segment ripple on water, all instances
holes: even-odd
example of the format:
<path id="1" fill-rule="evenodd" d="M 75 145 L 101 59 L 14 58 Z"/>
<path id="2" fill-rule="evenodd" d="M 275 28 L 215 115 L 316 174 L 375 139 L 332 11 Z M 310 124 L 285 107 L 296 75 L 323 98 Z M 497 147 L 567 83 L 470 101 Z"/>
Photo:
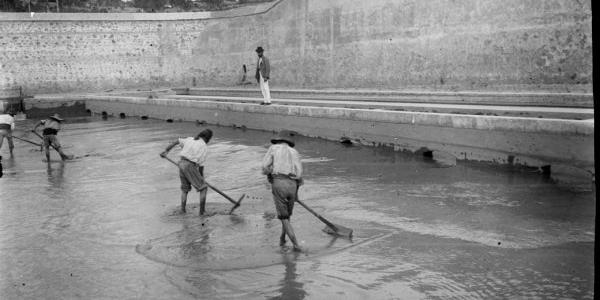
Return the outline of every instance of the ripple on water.
<path id="1" fill-rule="evenodd" d="M 278 240 L 281 228 L 278 219 L 269 219 L 267 215 L 259 216 L 246 215 L 242 216 L 215 214 L 209 217 L 195 218 L 182 218 L 182 230 L 151 240 L 136 246 L 136 251 L 149 259 L 172 266 L 196 269 L 226 270 L 262 267 L 281 263 L 288 259 L 300 260 L 309 259 L 334 253 L 363 244 L 373 239 L 383 237 L 382 231 L 360 232 L 352 241 L 331 236 L 320 231 L 322 226 L 317 227 L 313 226 L 308 227 L 296 222 L 296 233 L 306 251 L 300 254 L 292 251 L 290 247 L 279 247 Z"/>

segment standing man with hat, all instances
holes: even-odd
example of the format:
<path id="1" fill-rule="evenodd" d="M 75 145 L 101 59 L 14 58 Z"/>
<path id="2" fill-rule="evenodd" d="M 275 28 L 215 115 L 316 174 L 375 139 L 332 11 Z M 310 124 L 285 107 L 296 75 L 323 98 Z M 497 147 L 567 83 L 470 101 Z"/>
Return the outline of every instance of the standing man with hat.
<path id="1" fill-rule="evenodd" d="M 263 55 L 264 49 L 260 46 L 255 49 L 258 56 L 257 67 L 255 77 L 260 86 L 262 94 L 264 99 L 261 105 L 271 105 L 271 99 L 268 81 L 270 77 L 270 66 L 269 61 L 267 57 Z"/>
<path id="2" fill-rule="evenodd" d="M 5 114 L 0 114 L 0 148 L 1 150 L 3 143 L 5 137 L 7 139 L 10 153 L 11 157 L 13 155 L 14 143 L 13 145 L 12 132 L 15 128 L 14 117 L 14 113 L 7 108 Z"/>
<path id="3" fill-rule="evenodd" d="M 57 137 L 58 132 L 61 128 L 61 123 L 65 120 L 60 117 L 60 115 L 56 113 L 45 120 L 40 120 L 34 127 L 31 131 L 37 134 L 36 129 L 40 126 L 45 126 L 42 132 L 43 138 L 43 145 L 45 152 L 46 158 L 48 163 L 50 163 L 50 154 L 49 147 L 52 146 L 60 154 L 62 161 L 74 158 L 72 155 L 68 155 L 63 152 L 60 144 Z"/>
<path id="4" fill-rule="evenodd" d="M 278 217 L 281 221 L 282 225 L 282 232 L 280 236 L 280 245 L 283 246 L 286 242 L 286 234 L 294 245 L 294 251 L 303 251 L 298 243 L 290 221 L 293 210 L 294 203 L 298 196 L 298 189 L 303 184 L 302 173 L 302 166 L 298 152 L 293 148 L 295 145 L 294 137 L 297 133 L 286 130 L 282 130 L 277 137 L 271 140 L 272 143 L 263 159 L 262 166 L 262 171 L 267 177 L 272 186 L 272 192 Z"/>
<path id="5" fill-rule="evenodd" d="M 178 164 L 180 170 L 179 174 L 181 183 L 181 211 L 185 214 L 186 208 L 187 196 L 192 186 L 200 193 L 200 202 L 199 215 L 205 214 L 205 206 L 208 187 L 205 182 L 203 173 L 204 169 L 203 165 L 206 160 L 208 150 L 207 145 L 214 133 L 209 129 L 205 129 L 194 137 L 181 138 L 171 144 L 159 155 L 164 158 L 173 147 L 179 145 L 183 148 L 180 153 L 181 158 Z"/>

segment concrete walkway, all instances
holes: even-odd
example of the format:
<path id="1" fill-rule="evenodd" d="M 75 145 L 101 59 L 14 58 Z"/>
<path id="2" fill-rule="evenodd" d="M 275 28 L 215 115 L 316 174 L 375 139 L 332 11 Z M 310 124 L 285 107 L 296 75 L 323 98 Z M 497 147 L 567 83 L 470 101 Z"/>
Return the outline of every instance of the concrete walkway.
<path id="1" fill-rule="evenodd" d="M 285 99 L 278 98 L 271 101 L 275 104 L 284 105 L 309 106 L 350 108 L 369 109 L 439 113 L 478 115 L 509 116 L 522 117 L 568 119 L 577 120 L 593 119 L 594 110 L 590 108 L 550 107 L 528 106 L 484 105 L 462 104 L 424 103 L 396 102 L 372 101 L 373 100 L 363 101 L 354 99 L 350 100 Z M 243 103 L 254 103 L 259 104 L 263 98 L 255 97 L 208 96 L 176 95 L 171 95 L 166 98 L 206 101 L 234 102 Z"/>
<path id="2" fill-rule="evenodd" d="M 405 91 L 345 90 L 274 89 L 272 93 L 274 105 L 305 106 L 331 108 L 346 108 L 391 111 L 398 111 L 463 115 L 477 115 L 545 119 L 584 120 L 594 120 L 593 94 L 588 93 L 480 92 Z M 34 99 L 84 99 L 115 97 L 128 97 L 146 99 L 183 100 L 253 104 L 259 105 L 263 101 L 261 93 L 253 86 L 228 88 L 163 88 L 151 90 L 114 90 L 103 92 L 89 93 L 36 95 Z"/>
<path id="3" fill-rule="evenodd" d="M 279 89 L 271 89 L 271 97 L 278 99 L 301 99 L 324 100 L 363 101 L 412 103 L 493 105 L 518 106 L 559 107 L 584 108 L 593 108 L 593 94 L 589 92 L 569 92 L 557 91 L 553 92 L 511 91 L 450 91 L 428 90 L 375 90 L 353 89 L 322 89 L 318 90 L 310 89 Z M 253 85 L 247 85 L 243 87 L 219 88 L 173 88 L 172 90 L 181 95 L 212 96 L 243 97 L 262 97 L 258 88 Z"/>

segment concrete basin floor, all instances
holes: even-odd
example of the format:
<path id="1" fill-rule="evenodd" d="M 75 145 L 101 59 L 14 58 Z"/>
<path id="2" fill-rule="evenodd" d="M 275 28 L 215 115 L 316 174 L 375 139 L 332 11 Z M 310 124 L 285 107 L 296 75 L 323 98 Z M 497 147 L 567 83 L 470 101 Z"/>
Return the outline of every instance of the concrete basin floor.
<path id="1" fill-rule="evenodd" d="M 350 146 L 330 141 L 300 137 L 297 144 L 305 169 L 305 186 L 300 189 L 300 199 L 331 221 L 355 229 L 353 240 L 337 239 L 321 231 L 325 225 L 297 204 L 292 220 L 297 236 L 307 252 L 297 254 L 277 245 L 280 229 L 266 179 L 260 173 L 260 163 L 273 134 L 268 132 L 154 120 L 87 117 L 67 120 L 59 137 L 66 151 L 81 158 L 63 164 L 54 152 L 51 164 L 42 163 L 42 154 L 35 146 L 16 140 L 15 156 L 11 159 L 6 148 L 1 149 L 5 174 L 0 181 L 0 299 L 441 299 L 548 299 L 553 298 L 592 299 L 594 278 L 595 198 L 593 191 L 570 190 L 534 173 L 466 162 L 448 164 L 385 148 Z M 179 213 L 179 179 L 176 167 L 157 156 L 174 138 L 194 135 L 207 126 L 215 131 L 206 168 L 207 180 L 233 197 L 247 195 L 233 216 L 226 214 L 232 205 L 213 191 L 208 193 L 207 216 L 199 217 L 197 193 L 190 192 L 187 213 Z M 27 131 L 35 120 L 18 121 L 15 135 L 35 141 L 36 137 Z"/>

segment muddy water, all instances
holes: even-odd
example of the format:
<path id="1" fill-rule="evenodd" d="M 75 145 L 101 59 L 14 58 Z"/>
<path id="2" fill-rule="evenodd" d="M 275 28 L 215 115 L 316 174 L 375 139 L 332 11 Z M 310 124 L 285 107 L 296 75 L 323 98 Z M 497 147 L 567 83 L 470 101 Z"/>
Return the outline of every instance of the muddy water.
<path id="1" fill-rule="evenodd" d="M 272 133 L 211 126 L 215 132 L 206 169 L 209 182 L 235 198 L 247 194 L 233 216 L 227 214 L 231 205 L 219 195 L 209 191 L 207 207 L 210 216 L 198 217 L 197 193 L 190 193 L 187 214 L 179 214 L 179 180 L 175 167 L 157 156 L 174 137 L 192 135 L 203 128 L 191 123 L 86 118 L 68 121 L 60 137 L 66 151 L 81 158 L 61 164 L 54 152 L 50 166 L 41 162 L 42 154 L 29 144 L 15 140 L 17 153 L 12 160 L 3 148 L 5 176 L 0 179 L 0 299 L 213 299 L 488 299 L 492 298 L 579 299 L 593 298 L 593 258 L 595 199 L 593 192 L 567 189 L 531 172 L 467 163 L 449 164 L 385 149 L 346 145 L 301 137 L 297 144 L 306 168 L 306 185 L 299 190 L 301 199 L 332 222 L 354 229 L 353 240 L 337 239 L 322 232 L 324 224 L 297 204 L 292 221 L 297 235 L 307 252 L 298 254 L 277 246 L 280 229 L 266 181 L 260 174 L 260 162 Z M 35 141 L 35 136 L 21 131 L 16 134 Z M 29 128 L 29 121 L 16 124 L 20 128 Z"/>

